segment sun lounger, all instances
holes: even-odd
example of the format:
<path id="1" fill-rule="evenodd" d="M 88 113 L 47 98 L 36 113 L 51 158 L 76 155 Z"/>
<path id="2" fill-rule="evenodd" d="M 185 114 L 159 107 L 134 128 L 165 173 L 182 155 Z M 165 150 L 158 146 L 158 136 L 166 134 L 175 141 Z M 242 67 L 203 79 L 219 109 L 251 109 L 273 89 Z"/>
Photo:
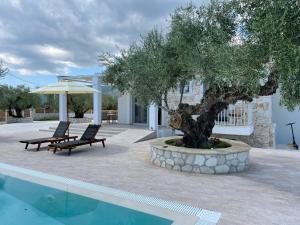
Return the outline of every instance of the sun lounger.
<path id="1" fill-rule="evenodd" d="M 78 147 L 76 146 L 88 145 L 88 143 L 91 147 L 93 143 L 102 142 L 103 147 L 105 147 L 105 138 L 99 139 L 97 139 L 95 138 L 101 126 L 102 125 L 89 125 L 79 140 L 70 141 L 68 142 L 64 142 L 55 144 L 51 144 L 50 143 L 49 148 L 53 149 L 53 153 L 55 153 L 59 150 L 61 151 L 65 149 L 69 150 L 68 155 L 72 154 L 71 153 L 72 149 Z"/>
<path id="2" fill-rule="evenodd" d="M 66 131 L 68 130 L 70 123 L 71 122 L 61 121 L 55 131 L 52 137 L 38 138 L 37 139 L 21 140 L 20 143 L 25 143 L 25 149 L 27 149 L 29 145 L 30 144 L 34 145 L 37 144 L 37 150 L 38 152 L 42 143 L 52 143 L 50 144 L 56 143 L 60 143 L 60 142 L 68 140 L 69 141 L 73 139 L 74 141 L 79 136 L 70 136 L 66 135 Z"/>

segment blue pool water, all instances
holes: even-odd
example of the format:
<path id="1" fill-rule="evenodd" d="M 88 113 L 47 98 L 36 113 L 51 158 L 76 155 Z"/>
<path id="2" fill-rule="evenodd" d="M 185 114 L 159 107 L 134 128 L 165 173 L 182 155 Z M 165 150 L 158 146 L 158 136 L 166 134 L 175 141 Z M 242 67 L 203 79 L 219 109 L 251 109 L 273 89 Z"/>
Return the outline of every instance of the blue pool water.
<path id="1" fill-rule="evenodd" d="M 0 224 L 3 225 L 171 225 L 173 222 L 167 219 L 148 214 L 127 208 L 79 195 L 22 180 L 8 176 L 0 175 Z"/>

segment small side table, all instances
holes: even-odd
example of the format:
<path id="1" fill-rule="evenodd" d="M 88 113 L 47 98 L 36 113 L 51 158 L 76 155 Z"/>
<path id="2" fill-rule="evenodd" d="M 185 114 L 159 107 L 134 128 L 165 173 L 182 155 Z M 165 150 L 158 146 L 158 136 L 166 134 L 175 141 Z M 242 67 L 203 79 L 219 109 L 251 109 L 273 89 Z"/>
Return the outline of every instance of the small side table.
<path id="1" fill-rule="evenodd" d="M 113 123 L 113 120 L 116 115 L 115 113 L 108 113 L 107 116 L 109 125 L 111 123 Z"/>

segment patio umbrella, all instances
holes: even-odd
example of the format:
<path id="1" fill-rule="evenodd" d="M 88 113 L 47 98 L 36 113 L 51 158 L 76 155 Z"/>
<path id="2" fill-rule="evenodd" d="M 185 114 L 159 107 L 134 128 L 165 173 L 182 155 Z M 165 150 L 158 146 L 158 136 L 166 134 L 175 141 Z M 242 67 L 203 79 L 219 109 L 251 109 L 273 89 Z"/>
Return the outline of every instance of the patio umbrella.
<path id="1" fill-rule="evenodd" d="M 68 108 L 68 94 L 85 94 L 97 92 L 99 93 L 99 91 L 93 88 L 74 82 L 68 81 L 62 81 L 57 83 L 48 85 L 44 87 L 39 88 L 35 90 L 31 91 L 31 93 L 42 94 L 66 94 L 67 96 L 67 122 L 69 117 Z M 69 134 L 69 128 L 68 130 L 68 136 Z"/>

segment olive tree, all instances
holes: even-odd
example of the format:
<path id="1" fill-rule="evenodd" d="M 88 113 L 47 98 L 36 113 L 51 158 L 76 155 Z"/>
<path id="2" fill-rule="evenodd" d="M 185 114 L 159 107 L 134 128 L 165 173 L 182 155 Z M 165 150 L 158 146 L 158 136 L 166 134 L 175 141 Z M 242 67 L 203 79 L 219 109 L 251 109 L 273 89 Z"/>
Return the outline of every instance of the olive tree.
<path id="1" fill-rule="evenodd" d="M 22 111 L 30 108 L 40 104 L 40 100 L 39 97 L 30 93 L 30 89 L 22 85 L 16 87 L 8 86 L 0 86 L 0 109 L 6 110 L 7 109 L 9 113 L 10 116 L 20 118 L 22 117 Z"/>
<path id="2" fill-rule="evenodd" d="M 170 116 L 170 126 L 180 130 L 184 133 L 183 141 L 186 147 L 203 147 L 209 145 L 209 141 L 218 113 L 240 100 L 252 101 L 255 97 L 273 95 L 280 86 L 282 103 L 291 109 L 300 103 L 300 6 L 298 0 L 268 0 L 264 1 L 254 0 L 233 0 L 231 1 L 211 1 L 210 4 L 198 7 L 191 5 L 179 8 L 172 14 L 168 31 L 163 33 L 155 29 L 144 35 L 139 42 L 134 43 L 126 50 L 117 55 L 101 55 L 100 60 L 106 67 L 106 80 L 116 85 L 121 92 L 129 92 L 144 104 L 156 103 L 169 112 Z M 198 104 L 192 105 L 184 102 L 182 96 L 177 108 L 170 108 L 168 102 L 168 94 L 179 86 L 182 94 L 184 85 L 191 80 L 200 80 L 206 88 L 202 99 Z"/>
<path id="3" fill-rule="evenodd" d="M 83 118 L 85 113 L 89 110 L 92 109 L 93 105 L 92 95 L 88 94 L 74 94 L 76 95 L 71 95 L 69 104 L 74 112 L 75 114 L 75 118 Z"/>

